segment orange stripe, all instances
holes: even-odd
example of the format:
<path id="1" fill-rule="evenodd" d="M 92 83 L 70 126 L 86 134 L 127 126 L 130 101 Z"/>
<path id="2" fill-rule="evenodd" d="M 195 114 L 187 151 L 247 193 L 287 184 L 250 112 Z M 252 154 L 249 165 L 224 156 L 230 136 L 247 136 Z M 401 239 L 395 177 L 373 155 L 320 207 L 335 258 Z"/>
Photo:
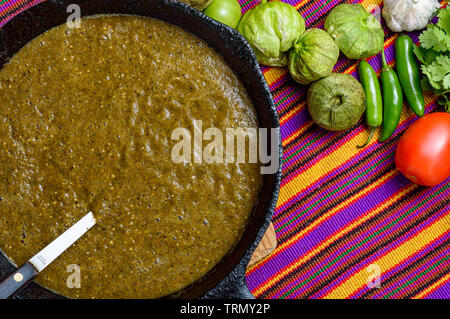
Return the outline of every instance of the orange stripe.
<path id="1" fill-rule="evenodd" d="M 401 245 L 387 254 L 371 262 L 381 268 L 381 274 L 388 271 L 408 258 L 437 238 L 441 236 L 448 231 L 450 223 L 450 215 L 447 215 L 438 220 L 434 223 L 414 236 L 414 237 L 405 242 Z M 347 298 L 367 284 L 370 275 L 365 268 L 361 270 L 334 288 L 323 297 L 326 299 L 342 299 Z"/>
<path id="2" fill-rule="evenodd" d="M 279 207 L 286 203 L 297 194 L 302 187 L 304 188 L 313 183 L 322 176 L 335 169 L 349 160 L 360 152 L 355 146 L 365 142 L 365 132 L 361 132 L 356 134 L 344 144 L 326 156 L 321 159 L 313 166 L 298 175 L 288 182 L 281 188 L 277 205 Z M 399 126 L 403 125 L 407 121 L 411 120 L 415 116 L 411 109 L 405 104 L 403 108 L 402 114 Z M 430 92 L 425 92 L 424 96 L 425 98 L 427 108 L 436 101 L 437 97 Z M 377 143 L 380 132 L 378 130 L 374 136 L 373 140 L 369 145 Z M 321 166 L 322 170 L 317 170 L 315 166 Z"/>
<path id="3" fill-rule="evenodd" d="M 304 108 L 306 104 L 306 102 L 301 102 L 301 103 L 297 105 L 291 110 L 283 116 L 280 119 L 280 124 L 284 124 L 286 122 L 291 118 L 300 112 L 300 110 Z"/>
<path id="4" fill-rule="evenodd" d="M 267 68 L 263 73 L 267 83 L 270 86 L 286 75 L 288 73 L 287 69 L 279 67 L 269 67 L 271 68 Z"/>
<path id="5" fill-rule="evenodd" d="M 421 299 L 427 296 L 449 281 L 450 281 L 450 273 L 449 273 L 438 281 L 432 285 L 428 287 L 423 291 L 411 298 L 414 299 Z"/>
<path id="6" fill-rule="evenodd" d="M 302 6 L 308 3 L 310 1 L 308 0 L 304 0 L 299 3 L 295 5 L 295 7 L 297 10 Z"/>
<path id="7" fill-rule="evenodd" d="M 316 248 L 310 252 L 284 268 L 278 272 L 262 285 L 256 288 L 253 292 L 255 295 L 259 295 L 275 283 L 288 274 L 292 272 L 303 263 L 321 251 L 337 239 L 341 237 L 350 231 L 381 212 L 387 207 L 395 202 L 397 199 L 417 186 L 412 183 L 401 191 L 392 196 L 390 199 L 383 203 L 373 210 L 346 227 L 334 236 L 330 237 Z M 286 250 L 297 241 L 308 234 L 319 225 L 352 203 L 356 201 L 372 190 L 399 174 L 394 170 L 388 173 L 371 185 L 359 193 L 354 195 L 322 216 L 313 223 L 298 233 L 292 238 L 278 246 L 272 254 L 262 262 L 249 268 L 248 271 L 249 274 L 270 260 L 279 252 Z"/>
<path id="8" fill-rule="evenodd" d="M 299 136 L 301 135 L 315 123 L 312 121 L 308 121 L 308 122 L 301 126 L 300 128 L 287 138 L 282 140 L 282 146 L 284 147 Z"/>
<path id="9" fill-rule="evenodd" d="M 380 5 L 382 1 L 383 0 L 365 0 L 361 1 L 361 3 L 366 9 L 371 5 Z M 294 6 L 297 10 L 302 6 L 308 3 L 311 0 L 304 0 Z"/>
<path id="10" fill-rule="evenodd" d="M 361 217 L 356 221 L 343 229 L 333 237 L 328 239 L 322 244 L 310 253 L 313 255 L 308 255 L 308 258 L 321 251 L 327 246 L 337 239 L 341 237 L 350 231 L 374 216 L 381 211 L 393 203 L 399 198 L 405 194 L 418 186 L 414 184 L 411 184 L 402 190 L 395 194 L 389 199 L 384 203 L 381 204 L 371 212 L 367 213 L 366 215 Z M 277 246 L 273 253 L 267 258 L 261 262 L 249 267 L 248 271 L 251 273 L 254 269 L 258 268 L 267 262 L 275 256 L 278 251 L 286 250 L 290 246 L 296 241 L 302 237 L 302 233 L 298 233 L 292 238 L 288 241 L 281 244 Z"/>

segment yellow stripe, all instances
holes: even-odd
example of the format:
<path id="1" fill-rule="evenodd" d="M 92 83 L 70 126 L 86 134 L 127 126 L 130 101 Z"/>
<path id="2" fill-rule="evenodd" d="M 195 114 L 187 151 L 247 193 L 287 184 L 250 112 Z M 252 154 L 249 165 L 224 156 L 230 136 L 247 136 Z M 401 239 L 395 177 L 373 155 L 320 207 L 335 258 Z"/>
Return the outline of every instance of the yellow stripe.
<path id="1" fill-rule="evenodd" d="M 266 69 L 263 74 L 269 86 L 276 82 L 277 80 L 286 75 L 287 71 L 287 69 L 286 68 L 276 67 L 271 67 L 267 69 Z"/>
<path id="2" fill-rule="evenodd" d="M 285 204 L 288 200 L 294 196 L 300 191 L 316 181 L 322 176 L 328 173 L 344 163 L 354 156 L 358 151 L 357 146 L 362 144 L 367 135 L 363 132 L 360 132 L 346 143 L 330 154 L 320 160 L 313 166 L 303 172 L 287 183 L 281 188 L 277 205 L 278 206 Z"/>
<path id="3" fill-rule="evenodd" d="M 284 147 L 292 141 L 302 134 L 313 125 L 314 125 L 314 123 L 313 121 L 309 121 L 303 125 L 293 134 L 287 138 L 282 140 L 282 146 Z"/>
<path id="4" fill-rule="evenodd" d="M 286 203 L 291 198 L 297 194 L 298 192 L 312 184 L 319 178 L 340 166 L 361 151 L 356 146 L 363 144 L 363 143 L 367 137 L 367 132 L 361 132 L 348 141 L 341 147 L 325 157 L 302 173 L 290 181 L 281 188 L 277 205 L 278 207 Z M 399 126 L 403 124 L 407 119 L 414 115 L 409 106 L 404 104 Z M 432 93 L 425 92 L 425 100 L 427 105 L 436 101 L 436 96 L 431 94 Z M 308 126 L 297 132 L 286 141 L 286 143 L 295 138 L 309 128 L 309 125 L 314 125 L 307 123 Z M 369 145 L 371 145 L 378 142 L 380 131 L 379 129 L 374 135 L 373 140 Z"/>
<path id="5" fill-rule="evenodd" d="M 355 146 L 361 144 L 367 135 L 359 133 L 339 149 L 321 160 L 315 165 L 292 180 L 282 187 L 279 198 L 278 206 L 282 205 L 295 195 L 300 190 L 315 182 L 319 178 L 347 161 L 352 157 L 359 152 Z M 334 241 L 334 240 L 370 218 L 381 212 L 384 208 L 392 204 L 399 197 L 417 186 L 411 184 L 391 199 L 365 217 L 353 224 L 348 226 L 338 234 L 321 245 L 304 257 L 298 260 L 255 291 L 255 294 L 258 295 L 286 275 Z M 312 227 L 309 227 L 298 234 L 288 241 L 277 247 L 274 254 L 281 251 L 306 234 Z M 266 78 L 270 85 L 286 74 L 286 71 L 281 73 L 278 67 L 277 71 L 269 74 L 270 68 L 265 72 Z M 282 142 L 285 145 L 302 134 L 308 128 L 314 123 L 308 122 L 292 135 Z M 404 107 L 401 120 L 401 123 L 414 114 L 408 107 Z M 362 4 L 367 8 L 374 4 L 381 4 L 381 1 L 363 1 Z M 282 121 L 286 121 L 292 115 L 299 111 L 297 107 L 283 117 Z M 346 201 L 343 205 L 364 195 L 368 191 L 366 190 Z M 356 70 L 357 64 L 355 64 L 347 69 L 344 73 L 350 73 Z M 396 38 L 392 38 L 387 40 L 385 44 L 390 45 Z M 299 8 L 308 1 L 303 1 L 295 6 Z M 393 171 L 384 177 L 390 178 L 396 171 Z M 378 131 L 372 143 L 376 143 L 379 133 Z M 254 265 L 249 270 L 250 273 L 254 269 L 259 265 Z M 313 227 L 322 222 L 323 219 L 316 222 Z M 427 102 L 433 99 L 426 96 Z M 331 215 L 334 210 L 328 213 L 327 216 Z"/>
<path id="6" fill-rule="evenodd" d="M 432 241 L 443 235 L 450 228 L 450 215 L 447 215 L 400 246 L 386 255 L 375 261 L 373 263 L 380 267 L 382 273 L 387 271 L 418 251 Z M 348 279 L 325 296 L 326 299 L 343 299 L 348 297 L 366 284 L 370 275 L 365 269 L 363 269 Z"/>
<path id="7" fill-rule="evenodd" d="M 360 3 L 367 9 L 372 9 L 372 7 L 370 6 L 377 5 L 381 5 L 382 1 L 383 0 L 365 0 Z M 311 0 L 304 0 L 299 3 L 295 5 L 295 7 L 297 10 L 304 5 L 310 1 Z"/>
<path id="8" fill-rule="evenodd" d="M 285 203 L 303 189 L 314 183 L 319 178 L 340 166 L 361 151 L 356 146 L 363 144 L 363 143 L 367 137 L 367 133 L 361 132 L 348 141 L 344 145 L 339 148 L 293 179 L 281 188 L 277 205 L 279 207 Z M 415 115 L 406 103 L 403 108 L 399 126 L 403 124 L 407 119 Z M 427 105 L 436 101 L 437 97 L 429 92 L 425 92 L 425 100 Z M 310 124 L 306 124 L 309 125 L 303 130 L 296 132 L 294 136 L 289 137 L 286 143 L 298 136 L 308 128 Z M 380 131 L 379 129 L 374 135 L 373 140 L 369 145 L 371 145 L 378 142 Z"/>
<path id="9" fill-rule="evenodd" d="M 440 286 L 450 280 L 450 274 L 448 274 L 442 278 L 432 285 L 430 286 L 426 289 L 413 297 L 412 299 L 420 299 L 426 296 L 432 292 Z"/>
<path id="10" fill-rule="evenodd" d="M 375 8 L 375 6 L 380 6 L 382 2 L 382 0 L 363 0 L 361 3 L 366 10 L 373 11 Z"/>
<path id="11" fill-rule="evenodd" d="M 417 187 L 416 185 L 411 184 L 400 192 L 375 209 L 371 211 L 343 229 L 336 235 L 329 239 L 306 255 L 299 259 L 277 274 L 271 279 L 253 291 L 255 295 L 259 295 L 281 279 L 293 271 L 305 262 L 328 246 L 334 241 L 371 218 L 383 211 L 387 207 L 395 202 L 406 193 Z M 362 197 L 376 187 L 391 178 L 396 174 L 396 171 L 390 171 L 390 172 L 371 185 L 334 208 L 322 216 L 309 226 L 298 233 L 292 238 L 278 246 L 272 254 L 275 255 L 279 252 L 282 251 L 316 227 L 322 222 L 350 203 Z M 249 272 L 251 272 L 258 265 L 255 265 L 249 268 Z"/>
<path id="12" fill-rule="evenodd" d="M 297 10 L 302 6 L 309 2 L 309 0 L 304 0 L 299 3 L 295 5 L 295 7 Z"/>
<path id="13" fill-rule="evenodd" d="M 301 102 L 301 103 L 297 105 L 290 111 L 280 118 L 280 124 L 284 124 L 286 122 L 297 113 L 299 113 L 301 109 L 305 107 L 306 103 L 307 102 Z"/>

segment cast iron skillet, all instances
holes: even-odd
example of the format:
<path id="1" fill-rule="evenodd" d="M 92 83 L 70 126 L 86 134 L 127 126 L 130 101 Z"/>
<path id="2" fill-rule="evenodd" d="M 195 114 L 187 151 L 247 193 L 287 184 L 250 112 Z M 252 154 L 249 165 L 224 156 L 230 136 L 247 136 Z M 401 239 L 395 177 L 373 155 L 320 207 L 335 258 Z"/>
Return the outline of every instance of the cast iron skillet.
<path id="1" fill-rule="evenodd" d="M 264 234 L 272 218 L 279 191 L 281 175 L 281 156 L 282 152 L 278 118 L 271 94 L 252 51 L 245 39 L 235 30 L 213 20 L 185 4 L 172 0 L 49 0 L 30 9 L 15 17 L 0 30 L 0 67 L 22 47 L 38 35 L 55 26 L 65 23 L 69 14 L 66 11 L 69 4 L 79 4 L 82 16 L 98 14 L 130 14 L 157 18 L 184 28 L 208 43 L 223 56 L 242 81 L 256 109 L 260 127 L 267 128 L 275 128 L 278 132 L 278 144 L 270 152 L 278 152 L 280 167 L 276 173 L 263 176 L 263 185 L 259 201 L 251 215 L 244 234 L 233 250 L 203 277 L 187 287 L 169 296 L 171 298 L 253 298 L 245 283 L 245 269 L 254 250 Z M 57 298 L 62 296 L 33 283 L 18 294 L 18 298 Z M 4 278 L 15 269 L 7 259 L 0 253 L 0 278 Z M 271 146 L 268 138 L 267 145 Z"/>

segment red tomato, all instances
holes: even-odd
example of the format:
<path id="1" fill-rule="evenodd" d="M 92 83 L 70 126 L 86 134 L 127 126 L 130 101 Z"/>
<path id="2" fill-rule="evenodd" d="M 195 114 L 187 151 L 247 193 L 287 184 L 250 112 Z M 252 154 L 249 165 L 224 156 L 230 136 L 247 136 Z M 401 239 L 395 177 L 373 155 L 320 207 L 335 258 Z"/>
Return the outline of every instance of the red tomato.
<path id="1" fill-rule="evenodd" d="M 424 186 L 434 186 L 442 182 L 450 176 L 450 113 L 431 113 L 421 118 L 409 127 L 400 139 L 396 152 L 395 159 L 396 166 L 403 175 L 415 183 Z"/>

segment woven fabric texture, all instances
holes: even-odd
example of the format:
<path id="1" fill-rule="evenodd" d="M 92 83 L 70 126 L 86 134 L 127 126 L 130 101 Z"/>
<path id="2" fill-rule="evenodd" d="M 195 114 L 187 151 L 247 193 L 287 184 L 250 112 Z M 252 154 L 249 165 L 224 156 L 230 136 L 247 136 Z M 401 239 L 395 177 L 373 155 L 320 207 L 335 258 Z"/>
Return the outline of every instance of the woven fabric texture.
<path id="1" fill-rule="evenodd" d="M 342 132 L 327 132 L 313 123 L 306 107 L 306 94 L 308 87 L 299 85 L 292 80 L 286 68 L 261 67 L 269 85 L 280 117 L 284 154 L 282 187 L 273 221 L 278 239 L 278 247 L 269 257 L 247 270 L 247 283 L 256 297 L 265 298 L 450 298 L 450 179 L 433 188 L 420 187 L 408 181 L 394 167 L 395 146 L 404 130 L 418 119 L 405 104 L 399 127 L 392 138 L 384 144 L 377 143 L 377 137 L 364 149 L 357 149 L 367 138 L 368 132 L 363 120 L 355 128 Z M 381 17 L 382 0 L 343 1 L 335 0 L 282 0 L 296 7 L 306 21 L 307 28 L 322 28 L 328 12 L 339 3 L 360 3 L 375 16 Z M 16 14 L 41 1 L 20 0 L 0 0 L 0 27 Z M 335 67 L 335 72 L 349 73 L 358 78 L 357 69 L 358 62 L 341 56 Z M 383 21 L 386 36 L 385 47 L 388 64 L 395 66 L 394 42 L 397 36 L 388 29 Z M 436 97 L 426 92 L 426 114 L 437 110 Z M 257 5 L 259 0 L 239 0 L 243 13 Z M 367 59 L 379 75 L 381 60 L 380 55 Z M 418 33 L 410 33 L 414 40 L 418 42 Z M 374 279 L 379 274 L 379 282 Z"/>

